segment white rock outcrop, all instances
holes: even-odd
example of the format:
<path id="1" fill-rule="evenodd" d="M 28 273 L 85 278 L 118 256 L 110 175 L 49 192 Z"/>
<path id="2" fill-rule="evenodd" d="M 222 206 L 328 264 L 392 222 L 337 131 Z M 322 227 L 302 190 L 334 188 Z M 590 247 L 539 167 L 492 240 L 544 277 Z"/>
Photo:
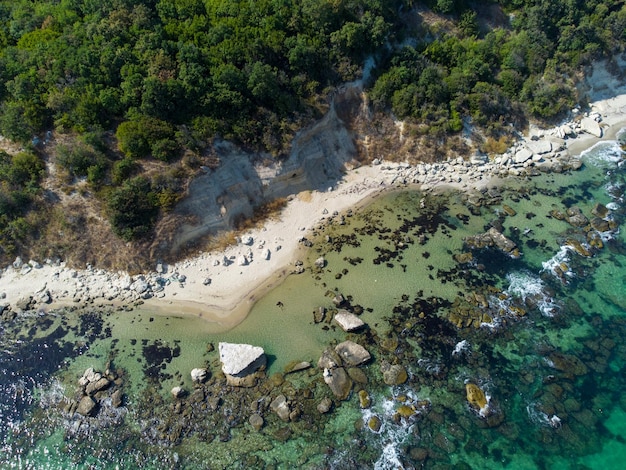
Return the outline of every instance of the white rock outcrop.
<path id="1" fill-rule="evenodd" d="M 208 372 L 206 368 L 193 368 L 190 374 L 192 381 L 195 382 L 203 382 L 207 379 L 208 375 Z"/>
<path id="2" fill-rule="evenodd" d="M 344 331 L 348 332 L 353 331 L 359 329 L 366 324 L 356 315 L 352 313 L 345 311 L 340 311 L 335 315 L 334 319 Z"/>
<path id="3" fill-rule="evenodd" d="M 225 374 L 236 377 L 243 377 L 254 373 L 266 364 L 266 359 L 263 347 L 254 346 L 247 344 L 240 344 L 221 342 L 219 345 L 219 350 L 220 360 L 222 364 L 222 370 Z"/>
<path id="4" fill-rule="evenodd" d="M 586 117 L 581 120 L 580 125 L 581 130 L 596 137 L 601 138 L 603 133 L 599 123 L 591 117 Z"/>

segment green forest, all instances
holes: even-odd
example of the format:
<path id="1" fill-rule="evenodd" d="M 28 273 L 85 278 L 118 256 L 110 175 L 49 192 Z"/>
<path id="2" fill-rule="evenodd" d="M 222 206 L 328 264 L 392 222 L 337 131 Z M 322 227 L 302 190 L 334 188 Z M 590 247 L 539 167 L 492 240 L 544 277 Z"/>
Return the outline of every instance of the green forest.
<path id="1" fill-rule="evenodd" d="M 84 178 L 106 207 L 114 232 L 126 241 L 148 236 L 160 212 L 174 205 L 189 175 L 184 168 L 196 166 L 217 136 L 279 158 L 287 153 L 294 132 L 323 114 L 333 89 L 360 76 L 366 59 L 372 57 L 376 65 L 366 86 L 373 111 L 392 114 L 420 126 L 421 132 L 440 138 L 460 132 L 465 118 L 495 138 L 509 126 L 531 119 L 548 121 L 560 118 L 577 102 L 576 73 L 593 61 L 623 51 L 626 38 L 626 8 L 624 0 L 429 0 L 131 0 L 0 0 L 0 135 L 24 145 L 25 151 L 13 156 L 0 153 L 0 254 L 15 255 L 26 233 L 36 233 L 36 219 L 28 216 L 29 208 L 40 209 L 46 205 L 39 186 L 44 173 L 41 146 L 51 131 L 68 137 L 57 149 L 56 162 L 70 178 Z M 171 166 L 172 171 L 152 176 L 142 173 L 143 163 L 152 161 Z M 428 11 L 437 22 L 416 21 L 416 11 Z M 188 166 L 179 164 L 184 155 Z"/>

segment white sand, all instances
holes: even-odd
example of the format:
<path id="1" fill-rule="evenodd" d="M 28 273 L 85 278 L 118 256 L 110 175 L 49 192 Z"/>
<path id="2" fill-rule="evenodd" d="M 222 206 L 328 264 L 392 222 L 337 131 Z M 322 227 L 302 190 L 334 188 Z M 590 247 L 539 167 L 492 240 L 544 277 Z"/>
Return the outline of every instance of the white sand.
<path id="1" fill-rule="evenodd" d="M 313 227 L 335 211 L 340 212 L 354 207 L 384 190 L 412 183 L 415 179 L 407 181 L 404 175 L 411 171 L 416 175 L 419 171 L 406 165 L 365 166 L 348 171 L 343 180 L 331 191 L 303 193 L 294 197 L 281 214 L 279 220 L 269 220 L 262 227 L 240 234 L 241 238 L 252 237 L 253 243 L 248 246 L 240 243 L 221 252 L 203 253 L 192 259 L 169 266 L 161 278 L 175 278 L 175 273 L 186 276 L 185 282 L 171 281 L 145 302 L 145 307 L 157 313 L 187 313 L 199 315 L 226 328 L 232 327 L 243 320 L 256 300 L 290 273 L 298 256 L 304 256 L 299 240 Z M 125 273 L 113 273 L 91 269 L 75 271 L 62 265 L 45 264 L 24 274 L 22 269 L 7 268 L 0 273 L 0 302 L 10 304 L 13 308 L 18 300 L 30 296 L 38 300 L 43 293 L 49 292 L 52 302 L 38 304 L 38 308 L 46 310 L 61 306 L 91 302 L 95 304 L 131 304 L 139 298 L 136 288 L 140 283 L 131 284 L 138 276 L 131 278 Z M 419 178 L 421 189 L 431 189 L 441 186 L 472 190 L 485 186 L 503 172 L 494 173 L 494 166 L 473 166 L 466 162 L 456 161 L 425 168 L 429 170 Z M 591 109 L 601 115 L 605 138 L 613 138 L 619 128 L 626 126 L 626 93 L 594 102 Z M 567 139 L 563 143 L 569 153 L 576 155 L 600 139 L 587 134 L 582 134 L 574 139 Z M 154 289 L 158 275 L 153 272 L 143 276 Z M 554 141 L 553 133 L 542 131 L 539 138 Z M 251 258 L 246 266 L 239 266 L 238 261 L 243 254 Z M 267 261 L 261 255 L 265 249 L 270 249 L 270 257 Z M 224 256 L 233 262 L 225 266 Z M 207 278 L 211 280 L 210 284 L 204 285 Z M 536 137 L 537 129 L 530 131 Z"/>

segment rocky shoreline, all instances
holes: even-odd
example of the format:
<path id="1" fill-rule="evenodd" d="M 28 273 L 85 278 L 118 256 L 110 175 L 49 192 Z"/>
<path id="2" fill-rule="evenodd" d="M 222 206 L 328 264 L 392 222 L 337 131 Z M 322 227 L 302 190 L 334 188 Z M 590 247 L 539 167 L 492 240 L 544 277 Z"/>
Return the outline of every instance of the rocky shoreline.
<path id="1" fill-rule="evenodd" d="M 281 215 L 281 220 L 267 221 L 264 227 L 241 234 L 236 245 L 228 247 L 222 252 L 204 253 L 195 258 L 169 266 L 164 262 L 158 263 L 153 272 L 131 276 L 123 272 L 110 272 L 89 266 L 83 270 L 68 268 L 62 261 L 46 259 L 44 263 L 33 260 L 25 262 L 19 257 L 0 273 L 0 313 L 5 320 L 27 310 L 44 310 L 71 305 L 113 306 L 128 309 L 145 303 L 148 310 L 173 309 L 202 316 L 224 328 L 231 328 L 242 320 L 250 307 L 272 280 L 298 271 L 297 252 L 307 230 L 330 215 L 356 205 L 381 192 L 409 186 L 428 191 L 456 189 L 466 192 L 477 200 L 488 187 L 510 177 L 529 177 L 548 172 L 560 172 L 580 169 L 582 163 L 576 150 L 589 145 L 603 137 L 612 137 L 626 122 L 626 94 L 593 104 L 590 112 L 583 114 L 575 109 L 575 118 L 567 123 L 548 130 L 533 130 L 505 153 L 494 158 L 477 154 L 467 160 L 459 158 L 442 163 L 412 165 L 374 160 L 371 165 L 352 169 L 337 186 L 325 192 L 312 192 L 305 198 L 294 197 Z"/>

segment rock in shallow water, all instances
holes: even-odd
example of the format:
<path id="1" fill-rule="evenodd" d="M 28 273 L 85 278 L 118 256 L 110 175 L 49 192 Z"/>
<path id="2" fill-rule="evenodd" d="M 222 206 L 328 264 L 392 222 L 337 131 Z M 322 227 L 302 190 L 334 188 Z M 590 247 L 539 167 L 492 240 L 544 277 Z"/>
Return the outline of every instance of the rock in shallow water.
<path id="1" fill-rule="evenodd" d="M 406 382 L 408 378 L 407 372 L 403 366 L 396 364 L 394 365 L 384 362 L 380 365 L 383 376 L 383 381 L 388 385 L 400 385 Z"/>
<path id="2" fill-rule="evenodd" d="M 478 410 L 481 416 L 486 416 L 488 408 L 487 409 L 488 401 L 484 392 L 476 384 L 470 383 L 466 383 L 466 397 L 471 406 Z"/>
<path id="3" fill-rule="evenodd" d="M 369 361 L 371 357 L 369 352 L 365 348 L 358 344 L 348 340 L 339 344 L 335 347 L 335 351 L 342 359 L 345 364 L 352 366 L 357 366 Z"/>
<path id="4" fill-rule="evenodd" d="M 271 402 L 270 407 L 277 415 L 280 419 L 286 422 L 290 421 L 290 414 L 291 412 L 289 404 L 285 396 L 281 394 L 278 396 Z"/>
<path id="5" fill-rule="evenodd" d="M 242 377 L 254 373 L 266 364 L 266 359 L 263 348 L 246 344 L 239 344 L 220 342 L 219 347 L 220 360 L 222 364 L 222 370 L 225 374 Z"/>
<path id="6" fill-rule="evenodd" d="M 84 416 L 92 416 L 96 409 L 97 404 L 91 397 L 87 396 L 83 396 L 78 405 L 76 412 Z"/>
<path id="7" fill-rule="evenodd" d="M 332 407 L 332 403 L 333 404 L 331 399 L 326 397 L 326 398 L 322 399 L 320 403 L 317 406 L 317 410 L 322 414 L 328 413 Z"/>
<path id="8" fill-rule="evenodd" d="M 193 382 L 203 382 L 207 379 L 208 375 L 208 372 L 206 368 L 193 368 L 191 372 L 191 378 Z"/>
<path id="9" fill-rule="evenodd" d="M 352 386 L 352 381 L 346 372 L 344 368 L 340 367 L 335 369 L 324 369 L 324 380 L 336 397 L 341 400 L 345 400 L 349 396 Z"/>
<path id="10" fill-rule="evenodd" d="M 363 327 L 365 324 L 359 317 L 349 312 L 341 310 L 334 317 L 334 319 L 344 331 L 349 332 L 357 330 Z"/>
<path id="11" fill-rule="evenodd" d="M 264 420 L 261 415 L 254 413 L 256 414 L 251 415 L 249 419 L 249 423 L 256 431 L 260 431 L 264 424 Z"/>

